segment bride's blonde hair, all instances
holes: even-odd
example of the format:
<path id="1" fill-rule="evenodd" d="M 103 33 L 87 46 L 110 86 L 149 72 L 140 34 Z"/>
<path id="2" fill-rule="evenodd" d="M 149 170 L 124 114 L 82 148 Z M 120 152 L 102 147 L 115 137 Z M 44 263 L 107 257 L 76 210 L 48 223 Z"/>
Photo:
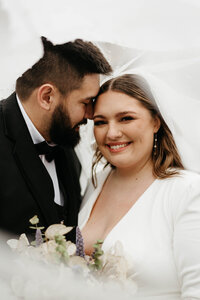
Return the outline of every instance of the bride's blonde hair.
<path id="1" fill-rule="evenodd" d="M 109 80 L 101 86 L 96 102 L 98 100 L 98 96 L 110 90 L 113 91 L 123 93 L 136 99 L 149 111 L 153 118 L 158 117 L 160 120 L 160 127 L 157 133 L 157 147 L 155 152 L 152 148 L 153 174 L 158 178 L 163 179 L 174 175 L 178 173 L 178 169 L 184 169 L 181 159 L 179 154 L 172 134 L 169 128 L 165 122 L 158 109 L 155 100 L 147 83 L 141 76 L 132 74 L 127 74 Z M 94 157 L 94 161 L 92 167 L 93 183 L 96 187 L 96 168 L 98 163 L 103 156 L 97 147 Z M 105 166 L 109 165 L 108 161 Z M 114 166 L 111 167 L 115 168 Z"/>

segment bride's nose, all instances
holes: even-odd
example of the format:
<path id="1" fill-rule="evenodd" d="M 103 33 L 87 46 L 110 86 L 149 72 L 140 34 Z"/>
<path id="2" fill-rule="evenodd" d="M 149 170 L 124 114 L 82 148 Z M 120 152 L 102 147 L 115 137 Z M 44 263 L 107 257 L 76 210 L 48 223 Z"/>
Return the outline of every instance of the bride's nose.
<path id="1" fill-rule="evenodd" d="M 106 133 L 107 138 L 111 140 L 115 140 L 121 137 L 122 136 L 122 132 L 119 124 L 118 126 L 116 123 L 112 123 L 108 125 L 107 135 Z"/>

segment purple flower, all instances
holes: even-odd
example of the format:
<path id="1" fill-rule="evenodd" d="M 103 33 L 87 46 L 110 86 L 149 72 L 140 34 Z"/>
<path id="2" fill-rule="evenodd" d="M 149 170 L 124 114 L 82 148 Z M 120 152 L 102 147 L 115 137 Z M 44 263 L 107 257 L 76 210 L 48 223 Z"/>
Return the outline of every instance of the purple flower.
<path id="1" fill-rule="evenodd" d="M 84 244 L 83 238 L 80 230 L 78 226 L 76 228 L 76 255 L 84 258 L 85 257 Z"/>
<path id="2" fill-rule="evenodd" d="M 36 247 L 40 246 L 43 242 L 42 234 L 40 229 L 38 228 L 37 227 L 35 237 Z"/>

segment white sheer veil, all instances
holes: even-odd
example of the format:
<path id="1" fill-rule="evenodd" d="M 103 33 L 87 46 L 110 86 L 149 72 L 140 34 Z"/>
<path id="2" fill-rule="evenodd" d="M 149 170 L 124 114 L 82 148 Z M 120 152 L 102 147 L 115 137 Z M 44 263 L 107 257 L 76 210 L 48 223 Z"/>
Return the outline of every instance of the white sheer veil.
<path id="1" fill-rule="evenodd" d="M 148 82 L 161 113 L 172 132 L 186 168 L 200 173 L 200 86 L 199 82 L 200 74 L 200 0 L 83 0 L 36 0 L 32 1 L 22 0 L 0 0 L 0 99 L 8 96 L 14 90 L 15 80 L 19 76 L 36 62 L 42 56 L 42 47 L 39 36 L 45 36 L 55 43 L 62 43 L 78 38 L 94 41 L 101 49 L 111 64 L 114 70 L 112 76 L 128 73 L 134 73 L 143 76 Z M 115 292 L 105 295 L 101 295 L 101 290 L 85 288 L 85 283 L 74 283 L 64 269 L 58 274 L 38 269 L 34 262 L 17 268 L 13 267 L 13 262 L 0 247 L 0 280 L 1 296 L 5 299 L 21 299 L 20 286 L 23 291 L 24 299 L 48 299 L 48 295 L 42 297 L 43 290 L 41 288 L 44 280 L 49 283 L 48 293 L 55 286 L 56 299 L 63 299 L 62 292 L 64 296 L 71 291 L 70 297 L 93 299 L 108 299 L 113 296 L 117 299 L 125 299 L 122 295 Z M 81 128 L 82 142 L 75 148 L 83 168 L 81 180 L 83 192 L 86 186 L 87 179 L 91 174 L 91 169 L 94 141 L 92 125 L 92 120 L 87 126 Z M 16 292 L 14 296 L 10 287 L 13 274 Z M 109 79 L 103 77 L 101 81 Z M 35 297 L 38 292 L 39 296 Z"/>
<path id="2" fill-rule="evenodd" d="M 0 65 L 0 99 L 9 95 L 14 88 L 15 79 L 41 57 L 42 49 L 39 36 L 44 35 L 55 43 L 63 43 L 78 37 L 96 42 L 110 62 L 114 70 L 113 76 L 125 73 L 134 73 L 139 74 L 146 78 L 152 90 L 159 108 L 165 120 L 173 134 L 185 166 L 188 169 L 200 172 L 200 87 L 199 83 L 200 73 L 200 4 L 198 0 L 170 0 L 166 1 L 154 0 L 115 0 L 99 0 L 95 1 L 89 0 L 82 2 L 78 0 L 61 0 L 57 1 L 47 0 L 39 1 L 11 0 L 0 0 L 0 38 L 1 46 Z M 93 139 L 91 122 L 89 126 L 81 130 L 83 137 L 82 141 L 76 150 L 82 163 L 85 175 L 89 177 L 93 150 L 90 146 Z"/>
<path id="3" fill-rule="evenodd" d="M 185 168 L 193 171 L 200 172 L 200 96 L 200 87 L 198 83 L 198 79 L 200 74 L 200 54 L 199 49 L 194 49 L 181 52 L 177 50 L 165 51 L 150 51 L 136 50 L 118 46 L 99 43 L 114 69 L 114 71 L 111 77 L 114 77 L 125 74 L 137 74 L 146 79 L 150 87 L 157 105 L 165 121 L 171 130 L 175 140 Z M 107 80 L 109 78 L 104 78 L 103 81 Z"/>

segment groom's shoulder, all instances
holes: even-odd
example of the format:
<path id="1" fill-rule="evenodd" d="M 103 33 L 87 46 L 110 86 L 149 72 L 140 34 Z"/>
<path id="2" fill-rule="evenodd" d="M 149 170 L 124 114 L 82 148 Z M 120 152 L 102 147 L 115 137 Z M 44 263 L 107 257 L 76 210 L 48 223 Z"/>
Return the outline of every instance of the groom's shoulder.
<path id="1" fill-rule="evenodd" d="M 0 102 L 0 103 L 4 103 L 14 100 L 12 99 L 16 99 L 16 92 L 15 91 L 13 92 L 9 95 L 8 96 L 1 99 Z"/>
<path id="2" fill-rule="evenodd" d="M 1 100 L 0 101 L 0 106 L 1 110 L 0 108 L 0 113 L 2 113 L 2 110 L 11 107 L 9 106 L 13 106 L 16 102 L 16 94 L 14 91 L 11 95 L 6 98 L 5 98 Z"/>

